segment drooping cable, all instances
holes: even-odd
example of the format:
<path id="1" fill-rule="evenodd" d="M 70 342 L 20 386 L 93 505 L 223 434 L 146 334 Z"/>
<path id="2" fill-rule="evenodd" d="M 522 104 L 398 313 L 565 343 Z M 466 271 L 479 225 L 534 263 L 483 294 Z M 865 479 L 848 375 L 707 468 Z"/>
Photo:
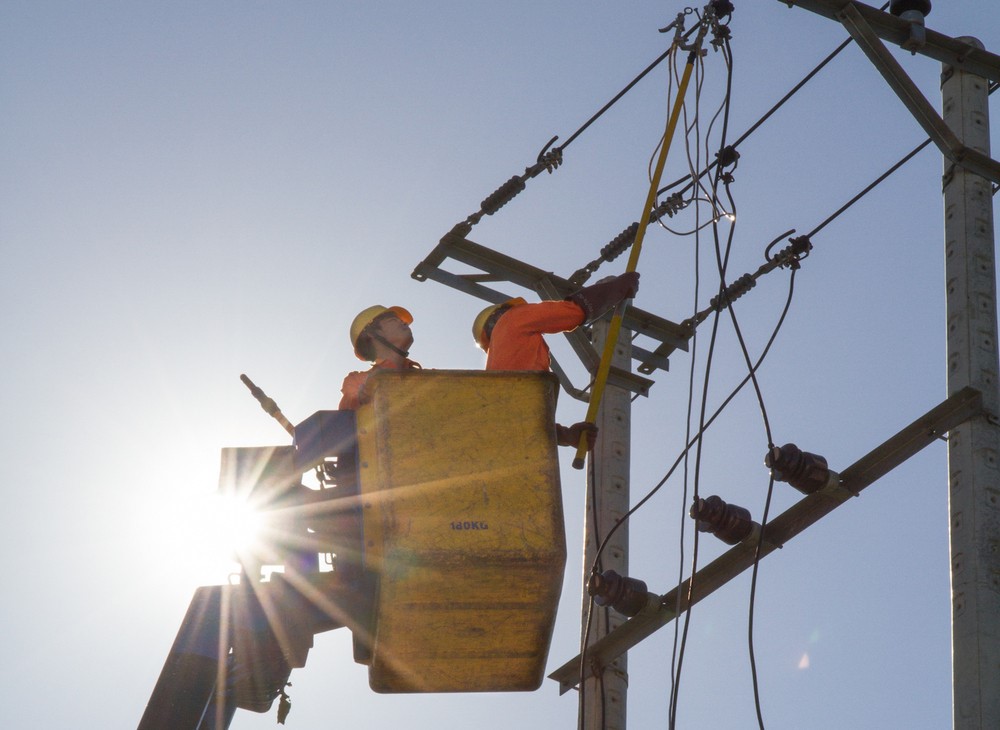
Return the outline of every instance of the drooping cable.
<path id="1" fill-rule="evenodd" d="M 686 91 L 704 39 L 707 28 L 703 23 L 695 40 L 690 48 L 674 102 L 670 109 L 664 134 L 657 158 L 656 167 L 643 208 L 635 241 L 632 246 L 625 272 L 636 272 L 644 234 L 656 199 L 655 194 L 675 132 L 681 106 L 685 99 Z M 593 377 L 586 418 L 587 423 L 594 423 L 610 370 L 611 359 L 621 326 L 623 314 L 628 305 L 626 300 L 616 306 L 612 314 L 607 336 L 598 366 Z M 572 465 L 576 469 L 582 468 L 587 450 L 586 438 L 582 435 Z"/>
<path id="2" fill-rule="evenodd" d="M 689 52 L 683 79 L 678 86 L 676 99 L 672 105 L 673 109 L 668 119 L 666 128 L 658 146 L 659 153 L 655 172 L 651 174 L 650 192 L 643 213 L 644 223 L 648 223 L 648 216 L 652 213 L 655 191 L 675 129 L 678 113 L 678 107 L 683 101 L 688 81 L 698 56 L 697 51 L 704 36 L 702 28 L 693 47 Z M 588 603 L 587 618 L 581 650 L 580 679 L 580 704 L 578 718 L 581 727 L 586 705 L 584 700 L 586 672 L 585 650 L 589 643 L 594 603 L 592 598 Z M 629 270 L 634 270 L 643 231 L 637 229 L 637 238 L 629 261 Z M 607 333 L 607 338 L 610 343 L 617 339 L 620 314 L 616 314 Z M 606 542 L 606 538 L 598 547 L 591 568 L 591 576 L 597 572 Z M 596 382 L 601 384 L 601 373 L 609 356 L 606 348 Z M 604 704 L 603 679 L 601 675 L 601 707 L 603 715 L 605 709 Z M 614 533 L 620 523 L 616 523 L 608 533 L 608 538 Z M 588 411 L 588 421 L 593 422 L 593 414 Z M 581 461 L 579 451 L 573 465 Z M 674 48 L 678 48 L 678 39 L 675 37 Z M 597 530 L 597 521 L 595 516 L 595 534 L 599 534 Z M 593 470 L 593 459 L 590 458 L 591 470 Z M 593 401 L 589 410 L 595 410 Z M 678 19 L 677 24 L 681 22 L 682 14 Z M 605 613 L 605 622 L 610 620 Z M 596 398 L 592 391 L 592 401 Z M 584 448 L 582 439 L 580 449 Z M 609 630 L 610 626 L 606 625 L 605 630 Z M 681 31 L 679 27 L 678 37 Z"/>
<path id="3" fill-rule="evenodd" d="M 759 571 L 760 541 L 756 547 L 748 609 L 748 653 L 750 661 L 751 678 L 756 716 L 760 730 L 765 730 L 760 699 L 760 690 L 755 658 L 753 627 L 753 622 L 756 592 L 756 579 Z M 769 450 L 773 445 L 773 438 L 764 398 L 739 323 L 735 307 L 730 304 L 728 311 L 756 393 Z M 761 533 L 766 530 L 773 485 L 773 478 L 768 491 L 761 523 Z M 725 193 L 732 203 L 729 178 L 723 178 Z M 790 293 L 794 288 L 794 276 L 797 266 L 792 266 L 792 273 L 790 279 Z M 724 273 L 720 262 L 720 275 L 724 277 Z M 735 210 L 735 205 L 731 205 L 731 209 Z M 729 230 L 732 234 L 734 226 Z"/>
<path id="4" fill-rule="evenodd" d="M 729 147 L 728 151 L 734 153 L 737 147 L 763 124 L 853 41 L 851 38 L 847 38 L 793 87 Z M 662 224 L 662 214 L 674 215 L 684 205 L 678 202 L 684 200 L 684 195 L 706 175 L 716 168 L 725 159 L 721 154 L 698 173 L 691 172 L 660 189 L 657 194 L 661 195 L 681 184 L 688 182 L 683 188 L 672 195 L 673 205 L 651 220 Z M 602 259 L 597 259 L 589 264 L 587 276 L 599 267 Z M 577 282 L 572 276 L 570 280 L 580 285 L 584 280 Z M 582 270 L 578 270 L 574 277 L 578 276 Z M 882 9 L 889 7 L 887 2 Z"/>
<path id="5" fill-rule="evenodd" d="M 670 479 L 681 464 L 688 452 L 692 449 L 750 380 L 750 376 L 746 375 L 733 389 L 705 422 L 703 427 L 690 439 L 663 476 L 654 486 L 613 525 L 603 540 L 598 550 L 598 555 L 602 554 L 611 538 L 619 527 L 627 522 L 633 515 L 650 501 Z M 791 303 L 791 292 L 777 324 L 760 355 L 754 364 L 754 372 L 758 371 L 760 367 L 770 350 L 783 324 Z"/>
<path id="6" fill-rule="evenodd" d="M 671 685 L 671 704 L 669 714 L 669 727 L 674 729 L 676 722 L 680 681 L 686 644 L 693 612 L 689 609 L 685 614 L 679 647 L 675 647 L 676 666 Z M 712 331 L 706 361 L 699 417 L 699 431 L 704 428 L 712 365 L 718 337 L 719 316 L 713 319 Z M 722 45 L 723 56 L 727 71 L 726 92 L 721 110 L 723 121 L 720 144 L 720 149 L 724 149 L 728 125 L 728 119 L 731 97 L 732 63 L 731 49 L 726 38 Z M 688 585 L 687 597 L 688 605 L 695 585 L 693 577 L 697 572 L 699 540 L 699 533 L 695 530 L 693 542 L 691 565 L 691 580 Z M 693 486 L 693 499 L 698 500 L 703 446 L 703 440 L 699 439 L 696 450 Z M 716 244 L 717 263 L 719 267 L 720 289 L 725 290 L 725 269 L 723 261 L 719 254 L 718 225 L 717 220 L 714 216 L 712 228 Z M 718 167 L 710 194 L 713 201 L 717 200 L 717 190 L 719 181 L 722 177 L 722 169 Z M 728 250 L 732 245 L 735 224 L 731 224 L 725 259 L 728 260 Z M 730 199 L 731 210 L 735 210 L 735 206 Z M 706 138 L 706 156 L 708 153 L 708 142 Z M 712 121 L 713 126 L 717 115 Z"/>
<path id="7" fill-rule="evenodd" d="M 685 562 L 685 538 L 687 521 L 684 517 L 685 506 L 687 502 L 691 475 L 689 455 L 685 452 L 682 479 L 681 514 L 678 544 L 677 574 L 677 585 L 682 585 Z M 695 376 L 697 365 L 697 336 L 696 331 L 689 340 L 689 366 L 688 393 L 685 424 L 685 443 L 691 440 L 694 400 Z M 677 680 L 680 639 L 680 622 L 674 622 L 674 632 L 671 653 L 670 688 L 668 711 L 668 726 L 673 728 L 675 715 L 672 709 L 675 705 L 678 688 Z M 696 207 L 695 212 L 694 280 L 692 310 L 697 311 L 700 292 L 700 261 L 701 241 L 697 233 L 701 230 L 700 219 L 700 209 Z M 696 106 L 694 121 L 689 129 L 693 129 L 695 133 L 695 159 L 691 160 L 691 143 L 687 145 L 689 170 L 692 172 L 700 167 L 700 115 Z M 675 611 L 679 612 L 681 595 L 679 591 Z M 700 102 L 700 83 L 699 92 L 696 96 L 696 103 Z"/>
<path id="8" fill-rule="evenodd" d="M 831 61 L 854 41 L 849 37 L 838 46 L 777 102 L 756 122 L 749 128 L 733 143 L 732 148 L 736 148 L 744 141 L 777 111 L 795 94 Z M 695 177 L 689 174 L 662 188 L 659 192 L 665 192 Z M 710 172 L 719 163 L 714 161 L 697 175 L 699 179 Z M 879 10 L 884 11 L 889 5 L 888 1 Z M 690 186 L 690 184 L 682 190 L 686 191 Z"/>
<path id="9" fill-rule="evenodd" d="M 683 627 L 680 632 L 680 644 L 675 650 L 676 655 L 675 670 L 671 680 L 671 700 L 668 719 L 668 727 L 672 730 L 676 727 L 676 716 L 679 699 L 679 688 L 692 612 L 689 608 L 684 615 Z M 702 385 L 701 400 L 699 415 L 699 434 L 704 434 L 706 427 L 706 416 L 710 379 L 715 350 L 718 339 L 718 329 L 719 319 L 718 314 L 713 320 L 713 325 L 710 337 Z M 697 499 L 699 495 L 701 458 L 704 440 L 698 437 L 695 451 L 692 498 Z M 693 538 L 691 565 L 691 579 L 685 599 L 691 607 L 691 593 L 694 584 L 693 577 L 697 570 L 699 547 L 699 533 L 695 530 Z M 678 591 L 678 607 L 680 603 L 680 591 Z"/>
<path id="10" fill-rule="evenodd" d="M 704 37 L 704 27 L 694 45 L 689 51 L 683 75 L 678 84 L 675 100 L 667 106 L 671 109 L 664 132 L 656 148 L 656 169 L 650 171 L 650 188 L 644 208 L 643 219 L 645 224 L 655 202 L 655 192 L 676 127 L 679 114 L 685 99 L 685 93 L 691 76 L 700 57 L 697 51 Z M 610 355 L 610 345 L 617 340 L 621 317 L 617 311 L 607 331 L 604 352 L 592 391 L 587 420 L 593 424 L 603 385 L 602 373 L 606 378 Z M 589 641 L 593 600 L 588 605 L 587 635 L 581 653 L 581 717 L 586 705 L 582 700 L 585 649 Z M 630 257 L 628 270 L 635 270 L 643 231 L 641 224 Z M 603 548 L 606 543 L 602 542 L 596 553 L 591 570 L 591 575 L 595 575 L 599 568 Z M 581 452 L 584 448 L 582 439 L 573 467 L 582 466 Z M 589 459 L 591 467 L 591 478 L 594 482 L 593 459 Z M 595 534 L 599 534 L 595 516 Z M 609 531 L 609 535 L 616 531 L 617 525 Z M 597 673 L 603 676 L 603 667 Z M 611 627 L 606 624 L 605 634 Z M 605 622 L 610 621 L 605 612 Z M 604 699 L 602 690 L 602 713 Z M 670 78 L 672 90 L 673 74 Z"/>
<path id="11" fill-rule="evenodd" d="M 759 727 L 763 728 L 763 721 L 759 695 L 759 686 L 754 645 L 754 623 L 756 590 L 761 548 L 764 542 L 774 487 L 774 480 L 773 476 L 769 479 L 764 508 L 760 523 L 761 527 L 756 545 L 751 580 L 751 585 L 748 612 L 748 651 L 755 704 L 755 709 L 758 721 Z M 788 312 L 794 293 L 794 281 L 797 268 L 792 268 L 789 281 L 789 292 L 779 326 Z"/>

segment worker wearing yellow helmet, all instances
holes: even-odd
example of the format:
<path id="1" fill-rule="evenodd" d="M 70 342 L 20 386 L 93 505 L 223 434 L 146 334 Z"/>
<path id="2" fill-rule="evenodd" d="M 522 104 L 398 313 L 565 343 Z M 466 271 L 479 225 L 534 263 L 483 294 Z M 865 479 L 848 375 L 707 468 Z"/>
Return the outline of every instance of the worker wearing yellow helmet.
<path id="1" fill-rule="evenodd" d="M 472 331 L 477 344 L 487 353 L 486 370 L 550 370 L 550 353 L 542 335 L 570 331 L 582 324 L 600 317 L 624 299 L 634 297 L 638 290 L 639 276 L 638 272 L 627 272 L 619 276 L 609 277 L 576 292 L 565 300 L 528 303 L 521 297 L 484 308 L 474 320 Z M 592 449 L 596 428 L 591 424 L 582 421 L 568 428 L 557 424 L 557 440 L 560 445 L 577 446 L 583 433 L 588 434 L 588 444 Z"/>
<path id="2" fill-rule="evenodd" d="M 350 329 L 351 343 L 357 358 L 374 363 L 369 370 L 351 372 L 345 377 L 342 388 L 342 397 L 339 408 L 343 410 L 356 410 L 365 400 L 364 386 L 371 374 L 379 369 L 403 370 L 420 368 L 419 363 L 409 359 L 409 349 L 414 341 L 410 326 L 414 318 L 404 307 L 375 305 L 362 310 L 353 320 Z"/>

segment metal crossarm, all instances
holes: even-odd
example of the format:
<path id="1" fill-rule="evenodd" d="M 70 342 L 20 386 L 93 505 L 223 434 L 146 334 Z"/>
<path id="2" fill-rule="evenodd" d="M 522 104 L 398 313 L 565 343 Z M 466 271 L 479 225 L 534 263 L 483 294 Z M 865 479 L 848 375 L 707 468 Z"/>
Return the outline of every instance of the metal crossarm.
<path id="1" fill-rule="evenodd" d="M 852 4 L 847 6 L 838 18 L 886 81 L 945 157 L 973 172 L 1000 184 L 1000 163 L 986 155 L 967 147 L 962 143 L 916 86 L 877 36 L 874 30 L 862 15 L 857 6 Z"/>
<path id="2" fill-rule="evenodd" d="M 927 28 L 925 32 L 925 42 L 918 48 L 907 49 L 962 70 L 996 82 L 1000 82 L 1000 56 Z M 830 19 L 841 21 L 844 13 L 850 7 L 867 23 L 878 37 L 890 43 L 902 46 L 911 38 L 911 22 L 865 4 L 846 0 L 778 0 L 789 7 L 794 6 L 809 10 Z"/>
<path id="3" fill-rule="evenodd" d="M 491 303 L 502 303 L 513 296 L 485 284 L 492 282 L 507 282 L 535 292 L 543 299 L 562 299 L 578 289 L 569 280 L 525 263 L 451 232 L 444 236 L 427 257 L 414 270 L 410 276 L 419 281 L 434 280 Z M 669 354 L 676 350 L 687 351 L 691 330 L 639 308 L 629 307 L 621 326 L 636 334 L 645 336 L 659 343 L 654 351 L 632 344 L 633 358 L 649 366 L 645 373 L 657 368 L 667 371 Z M 584 366 L 593 374 L 601 357 L 590 341 L 584 328 L 578 328 L 565 335 Z M 654 381 L 614 367 L 609 377 L 612 384 L 645 396 Z M 562 370 L 557 365 L 554 369 L 569 394 L 586 401 L 585 388 L 578 389 L 569 384 Z M 449 260 L 476 269 L 479 273 L 458 274 L 442 268 Z"/>
<path id="4" fill-rule="evenodd" d="M 808 495 L 766 525 L 759 551 L 760 558 L 768 555 L 887 473 L 960 424 L 976 416 L 983 415 L 982 394 L 974 388 L 964 388 L 918 419 L 840 473 L 840 481 L 836 486 Z M 749 537 L 698 571 L 693 577 L 662 596 L 650 592 L 645 609 L 589 647 L 584 658 L 588 667 L 603 667 L 754 564 L 761 531 L 756 530 Z M 548 676 L 560 683 L 560 694 L 570 690 L 579 683 L 581 658 L 579 654 Z"/>

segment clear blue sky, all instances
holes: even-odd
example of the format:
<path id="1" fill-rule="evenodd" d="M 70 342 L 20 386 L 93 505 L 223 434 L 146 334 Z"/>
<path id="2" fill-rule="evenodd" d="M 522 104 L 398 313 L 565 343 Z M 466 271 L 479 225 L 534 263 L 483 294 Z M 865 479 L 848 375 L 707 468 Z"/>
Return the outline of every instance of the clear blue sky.
<path id="1" fill-rule="evenodd" d="M 221 446 L 287 443 L 287 436 L 250 398 L 238 376 L 245 371 L 296 421 L 337 405 L 342 374 L 359 366 L 348 345 L 347 328 L 357 310 L 374 303 L 406 305 L 416 315 L 414 356 L 428 368 L 480 368 L 468 327 L 481 303 L 435 283 L 417 283 L 409 274 L 443 234 L 510 176 L 521 173 L 551 136 L 566 137 L 667 47 L 659 32 L 684 6 L 646 0 L 611 2 L 67 2 L 7 0 L 0 5 L 0 313 L 4 368 L 0 382 L 5 590 L 0 616 L 2 725 L 12 728 L 135 727 L 196 585 L 225 579 L 205 537 Z M 950 616 L 945 447 L 932 446 L 762 563 L 757 587 L 755 645 L 763 715 L 768 728 L 942 728 L 950 725 Z M 759 377 L 775 442 L 793 441 L 844 468 L 945 398 L 941 157 L 930 147 L 814 239 L 815 249 L 798 274 L 792 310 Z M 756 270 L 766 244 L 788 228 L 809 231 L 925 137 L 859 49 L 850 47 L 742 146 L 733 189 L 738 211 L 731 273 Z M 472 239 L 564 277 L 597 256 L 600 247 L 641 214 L 649 164 L 667 112 L 667 77 L 664 65 L 567 149 L 562 169 L 529 182 L 527 191 L 474 230 Z M 574 727 L 577 703 L 548 680 L 536 693 L 508 695 L 383 696 L 369 691 L 365 668 L 352 662 L 348 632 L 319 636 L 306 668 L 293 673 L 291 728 Z M 772 0 L 734 0 L 731 138 L 743 132 L 846 36 L 837 23 Z M 756 726 L 746 642 L 750 579 L 744 575 L 694 608 L 681 685 L 679 727 L 736 730 Z M 769 478 L 761 462 L 767 443 L 757 402 L 748 390 L 736 399 L 706 438 L 700 488 L 761 514 Z M 663 476 L 683 442 L 690 357 L 679 352 L 633 411 L 632 495 L 637 501 Z M 677 584 L 679 528 L 687 508 L 673 479 L 631 522 L 631 572 L 661 594 Z M 677 322 L 691 314 L 695 240 L 651 228 L 642 253 L 640 306 Z M 570 559 L 549 666 L 553 669 L 578 653 L 583 482 L 566 453 L 562 467 Z M 666 726 L 672 626 L 630 654 L 629 723 L 633 728 Z M 937 0 L 927 25 L 950 36 L 976 35 L 994 52 L 1000 51 L 1000 11 L 993 0 Z M 737 304 L 741 327 L 753 353 L 764 346 L 787 294 L 788 273 L 777 271 Z M 746 371 L 728 319 L 723 319 L 708 400 L 717 405 Z M 699 108 L 703 136 L 724 92 L 722 58 L 709 52 Z M 940 65 L 900 52 L 896 56 L 937 108 Z M 274 727 L 274 714 L 239 713 L 234 729 Z M 701 307 L 715 286 L 708 239 L 704 240 Z M 688 169 L 678 141 L 663 178 L 674 180 Z M 559 407 L 563 423 L 583 417 L 584 405 L 564 396 Z M 793 505 L 799 493 L 778 485 L 771 514 Z M 725 546 L 702 540 L 703 564 Z M 555 353 L 571 366 L 572 352 L 555 340 Z M 708 326 L 695 365 L 703 372 Z M 689 230 L 694 218 L 687 213 L 671 223 Z M 623 271 L 624 258 L 601 270 Z"/>

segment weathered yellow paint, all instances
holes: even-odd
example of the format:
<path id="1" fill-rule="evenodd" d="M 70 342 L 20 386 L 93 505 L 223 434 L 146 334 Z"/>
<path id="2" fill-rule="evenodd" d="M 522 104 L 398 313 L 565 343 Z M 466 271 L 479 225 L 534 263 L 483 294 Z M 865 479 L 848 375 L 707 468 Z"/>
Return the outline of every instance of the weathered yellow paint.
<path id="1" fill-rule="evenodd" d="M 360 480 L 364 518 L 364 557 L 366 567 L 381 576 L 375 611 L 376 621 L 369 675 L 371 688 L 380 692 L 435 692 L 536 690 L 542 681 L 567 557 L 554 428 L 556 379 L 549 373 L 488 373 L 481 371 L 383 371 L 367 381 L 372 400 L 357 412 Z"/>

